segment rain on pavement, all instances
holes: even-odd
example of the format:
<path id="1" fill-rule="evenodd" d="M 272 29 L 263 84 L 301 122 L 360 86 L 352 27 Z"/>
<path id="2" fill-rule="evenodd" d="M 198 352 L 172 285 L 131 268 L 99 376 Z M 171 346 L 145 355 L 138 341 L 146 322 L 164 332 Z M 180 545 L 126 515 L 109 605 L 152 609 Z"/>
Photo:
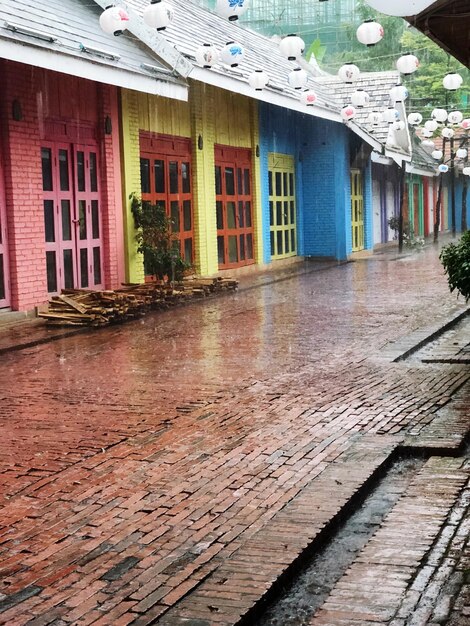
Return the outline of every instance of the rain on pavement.
<path id="1" fill-rule="evenodd" d="M 389 253 L 313 272 L 315 265 L 301 264 L 281 281 L 261 284 L 245 279 L 254 288 L 157 314 L 129 324 L 79 335 L 2 356 L 2 410 L 0 422 L 0 501 L 3 507 L 0 529 L 0 600 L 5 602 L 0 624 L 50 623 L 65 624 L 129 624 L 160 623 L 179 624 L 180 615 L 170 612 L 219 569 L 259 531 L 268 528 L 278 513 L 355 446 L 360 450 L 362 438 L 386 457 L 411 428 L 419 434 L 462 385 L 468 398 L 468 368 L 457 364 L 392 363 L 380 359 L 381 350 L 390 342 L 463 308 L 463 303 L 450 294 L 434 247 L 398 258 Z M 213 623 L 237 623 L 223 615 Z M 240 616 L 246 609 L 233 603 Z"/>

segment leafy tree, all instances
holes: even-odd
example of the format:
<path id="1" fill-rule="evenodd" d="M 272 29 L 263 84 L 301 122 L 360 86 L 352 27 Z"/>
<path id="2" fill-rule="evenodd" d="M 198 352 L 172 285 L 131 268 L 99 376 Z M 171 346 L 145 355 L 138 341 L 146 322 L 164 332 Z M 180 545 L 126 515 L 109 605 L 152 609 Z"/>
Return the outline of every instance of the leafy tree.
<path id="1" fill-rule="evenodd" d="M 462 236 L 460 241 L 456 244 L 451 243 L 444 247 L 440 254 L 440 259 L 443 265 L 448 278 L 449 287 L 451 292 L 457 290 L 468 302 L 470 299 L 470 231 L 466 231 Z"/>
<path id="2" fill-rule="evenodd" d="M 365 4 L 363 0 L 358 0 L 358 12 L 361 19 L 375 19 L 381 23 L 385 32 L 383 39 L 376 46 L 367 47 L 359 43 L 356 36 L 357 23 L 346 24 L 342 26 L 348 31 L 348 38 L 351 43 L 350 49 L 339 54 L 324 57 L 324 66 L 330 71 L 335 72 L 344 62 L 354 62 L 364 71 L 380 71 L 396 69 L 396 60 L 402 55 L 408 52 L 415 54 L 420 61 L 420 66 L 416 73 L 401 78 L 410 91 L 409 110 L 420 111 L 424 117 L 429 117 L 431 110 L 437 106 L 444 108 L 455 107 L 468 114 L 469 100 L 468 90 L 461 89 L 456 92 L 449 92 L 442 86 L 442 80 L 446 73 L 455 71 L 461 74 L 464 80 L 464 85 L 468 85 L 470 80 L 470 71 L 452 57 L 427 37 L 408 25 L 402 18 L 383 15 L 378 13 Z"/>
<path id="3" fill-rule="evenodd" d="M 174 281 L 182 280 L 185 272 L 190 266 L 181 258 L 178 240 L 172 232 L 172 220 L 167 216 L 164 206 L 160 202 L 154 205 L 148 202 L 144 202 L 135 194 L 130 194 L 131 208 L 137 230 L 136 238 L 138 245 L 138 252 L 144 255 L 144 266 L 146 275 L 152 275 L 161 280 Z"/>

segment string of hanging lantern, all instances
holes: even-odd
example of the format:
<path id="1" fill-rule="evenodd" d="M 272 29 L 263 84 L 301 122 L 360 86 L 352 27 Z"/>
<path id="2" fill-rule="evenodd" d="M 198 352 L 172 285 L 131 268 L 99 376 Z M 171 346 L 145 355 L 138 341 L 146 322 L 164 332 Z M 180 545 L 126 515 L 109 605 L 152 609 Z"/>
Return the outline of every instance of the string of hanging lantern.
<path id="1" fill-rule="evenodd" d="M 236 41 L 229 41 L 219 51 L 213 44 L 205 43 L 196 48 L 194 55 L 197 63 L 204 68 L 211 68 L 219 62 L 234 69 L 245 59 L 245 51 L 243 45 Z M 406 120 L 401 120 L 396 105 L 405 101 L 409 96 L 407 88 L 400 83 L 390 90 L 391 107 L 381 113 L 374 109 L 367 118 L 372 128 L 380 124 L 379 115 L 383 116 L 381 121 L 393 124 L 396 130 L 406 128 L 406 122 L 412 126 L 419 127 L 423 119 L 419 113 L 411 113 Z M 145 24 L 158 32 L 164 31 L 170 24 L 174 15 L 173 6 L 166 0 L 150 0 L 142 15 Z M 426 4 L 428 0 L 394 0 L 392 8 L 390 0 L 366 0 L 367 4 L 378 11 L 391 15 L 403 16 L 420 12 Z M 129 16 L 126 10 L 120 6 L 112 5 L 105 9 L 98 20 L 104 32 L 118 37 L 126 30 Z M 300 93 L 300 99 L 307 107 L 317 101 L 317 96 L 308 86 L 308 74 L 300 66 L 288 73 L 287 80 L 288 86 Z M 249 9 L 251 0 L 216 0 L 216 14 L 230 22 L 236 22 Z M 359 42 L 368 47 L 376 46 L 384 38 L 384 29 L 380 23 L 369 18 L 357 27 L 356 36 Z M 289 61 L 300 62 L 305 49 L 305 43 L 302 38 L 295 34 L 290 34 L 282 38 L 279 44 L 279 52 Z M 346 122 L 354 118 L 358 110 L 370 105 L 370 95 L 363 89 L 359 87 L 350 94 L 350 102 L 341 109 L 341 118 Z M 409 51 L 396 61 L 397 70 L 404 76 L 412 75 L 419 67 L 419 59 Z M 361 75 L 359 67 L 353 63 L 345 63 L 338 71 L 338 76 L 344 83 L 352 85 L 359 81 Z M 269 75 L 260 67 L 248 75 L 248 83 L 256 91 L 262 91 L 269 83 Z M 460 88 L 463 82 L 462 76 L 455 72 L 450 72 L 443 78 L 443 84 L 446 89 L 454 91 Z M 424 133 L 434 133 L 427 125 L 423 131 L 424 140 L 429 139 Z"/>

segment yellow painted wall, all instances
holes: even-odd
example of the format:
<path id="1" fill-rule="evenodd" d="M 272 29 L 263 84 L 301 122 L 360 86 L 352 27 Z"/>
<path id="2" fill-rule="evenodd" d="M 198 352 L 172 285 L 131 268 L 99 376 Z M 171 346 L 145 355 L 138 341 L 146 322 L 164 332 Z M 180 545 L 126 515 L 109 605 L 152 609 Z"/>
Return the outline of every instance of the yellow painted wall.
<path id="1" fill-rule="evenodd" d="M 146 94 L 140 92 L 136 94 L 138 108 L 139 122 L 139 129 L 146 131 L 184 137 L 191 137 L 190 114 L 190 108 L 189 103 Z"/>
<path id="2" fill-rule="evenodd" d="M 135 238 L 136 232 L 130 206 L 129 197 L 131 193 L 140 194 L 141 187 L 140 172 L 139 121 L 139 114 L 137 96 L 136 92 L 121 89 L 121 143 L 122 147 L 121 158 L 122 165 L 123 203 L 125 210 L 124 219 L 126 254 L 126 280 L 130 282 L 144 282 L 143 256 L 137 252 L 137 244 Z"/>
<path id="3" fill-rule="evenodd" d="M 255 262 L 260 263 L 262 259 L 261 191 L 259 160 L 256 156 L 256 147 L 259 143 L 258 116 L 257 102 L 243 96 L 196 82 L 190 82 L 190 103 L 172 100 L 122 89 L 122 101 L 123 193 L 127 209 L 125 215 L 128 281 L 144 281 L 143 258 L 136 252 L 135 231 L 128 198 L 132 192 L 140 193 L 140 163 L 139 130 L 191 138 L 193 163 L 192 170 L 195 229 L 195 259 L 196 271 L 203 276 L 218 273 L 215 185 L 214 143 L 252 149 L 254 233 L 255 237 Z M 199 137 L 202 141 L 202 149 L 199 149 L 200 142 Z"/>
<path id="4" fill-rule="evenodd" d="M 198 271 L 202 274 L 213 274 L 218 272 L 215 186 L 214 167 L 214 144 L 218 144 L 251 149 L 252 153 L 254 227 L 255 241 L 255 262 L 262 262 L 261 188 L 259 160 L 256 156 L 256 147 L 259 143 L 258 114 L 257 102 L 243 96 L 193 81 L 190 86 L 191 118 L 192 131 L 194 188 L 195 193 L 196 235 L 196 262 Z M 203 150 L 197 148 L 199 135 L 203 138 Z"/>

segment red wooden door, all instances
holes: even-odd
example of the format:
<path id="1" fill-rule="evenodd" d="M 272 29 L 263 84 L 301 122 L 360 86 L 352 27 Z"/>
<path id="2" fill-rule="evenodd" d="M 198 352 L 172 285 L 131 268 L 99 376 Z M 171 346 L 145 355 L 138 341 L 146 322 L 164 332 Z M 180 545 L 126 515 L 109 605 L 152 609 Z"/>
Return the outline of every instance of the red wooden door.
<path id="1" fill-rule="evenodd" d="M 218 264 L 220 269 L 239 267 L 254 263 L 254 237 L 253 228 L 251 168 L 251 150 L 222 146 L 215 146 L 215 174 L 216 196 L 217 230 Z"/>
<path id="2" fill-rule="evenodd" d="M 66 143 L 49 143 L 44 142 L 41 151 L 42 162 L 47 286 L 49 293 L 58 293 L 61 289 L 80 288 L 102 288 L 102 255 L 100 201 L 98 186 L 97 153 L 96 147 L 71 145 Z"/>
<path id="3" fill-rule="evenodd" d="M 194 237 L 191 171 L 191 144 L 189 139 L 141 132 L 140 138 L 141 158 L 141 185 L 142 201 L 157 205 L 162 205 L 172 222 L 172 230 L 179 243 L 181 257 L 191 265 L 194 261 L 194 252 L 193 245 Z"/>
<path id="4" fill-rule="evenodd" d="M 9 264 L 7 240 L 6 217 L 6 208 L 4 190 L 4 183 L 1 157 L 0 159 L 0 308 L 8 307 L 10 303 L 9 274 Z"/>

